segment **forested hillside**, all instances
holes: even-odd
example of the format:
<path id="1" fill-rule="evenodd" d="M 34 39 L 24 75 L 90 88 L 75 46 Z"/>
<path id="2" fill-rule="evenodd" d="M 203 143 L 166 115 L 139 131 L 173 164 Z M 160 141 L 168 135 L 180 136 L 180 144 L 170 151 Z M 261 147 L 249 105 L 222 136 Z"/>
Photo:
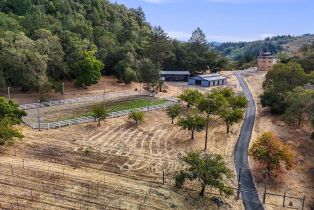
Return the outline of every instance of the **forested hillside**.
<path id="1" fill-rule="evenodd" d="M 230 42 L 218 44 L 212 42 L 211 47 L 217 50 L 221 53 L 236 61 L 239 67 L 240 67 L 246 64 L 251 65 L 249 64 L 254 64 L 258 55 L 259 55 L 261 51 L 267 52 L 266 51 L 273 53 L 275 55 L 280 52 L 286 52 L 290 56 L 298 56 L 302 55 L 302 50 L 303 46 L 310 44 L 314 42 L 314 35 L 306 34 L 308 35 L 299 36 L 295 37 L 288 35 L 271 37 L 264 40 L 255 41 L 251 42 Z"/>
<path id="2" fill-rule="evenodd" d="M 144 13 L 141 8 L 129 9 L 122 5 L 114 4 L 106 0 L 1 0 L 0 5 L 0 86 L 17 86 L 25 90 L 39 90 L 60 87 L 59 81 L 66 79 L 74 80 L 78 86 L 87 86 L 98 82 L 101 74 L 115 74 L 119 79 L 127 84 L 133 81 L 141 79 L 141 74 L 148 68 L 153 68 L 155 72 L 163 68 L 189 70 L 193 73 L 205 71 L 209 68 L 216 70 L 223 68 L 229 62 L 215 51 L 209 49 L 205 34 L 199 29 L 195 30 L 191 39 L 188 43 L 182 43 L 170 39 L 161 27 L 153 27 L 146 21 Z"/>

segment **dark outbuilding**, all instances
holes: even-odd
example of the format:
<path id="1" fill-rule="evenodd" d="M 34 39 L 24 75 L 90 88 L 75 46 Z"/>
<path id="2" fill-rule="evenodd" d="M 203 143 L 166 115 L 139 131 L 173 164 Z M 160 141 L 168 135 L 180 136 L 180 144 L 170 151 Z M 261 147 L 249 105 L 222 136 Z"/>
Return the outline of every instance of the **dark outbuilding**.
<path id="1" fill-rule="evenodd" d="M 164 81 L 188 81 L 189 75 L 190 77 L 190 72 L 188 71 L 161 71 L 160 74 L 161 79 Z"/>

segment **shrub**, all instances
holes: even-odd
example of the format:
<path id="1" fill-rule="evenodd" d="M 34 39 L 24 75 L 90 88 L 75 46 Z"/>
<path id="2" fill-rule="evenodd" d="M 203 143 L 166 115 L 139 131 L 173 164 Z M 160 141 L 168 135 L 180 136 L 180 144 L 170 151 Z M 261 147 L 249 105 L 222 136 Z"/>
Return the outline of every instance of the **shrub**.
<path id="1" fill-rule="evenodd" d="M 139 123 L 137 122 L 142 122 L 144 119 L 144 112 L 132 112 L 130 113 L 128 118 L 131 119 L 133 119 L 137 125 Z"/>

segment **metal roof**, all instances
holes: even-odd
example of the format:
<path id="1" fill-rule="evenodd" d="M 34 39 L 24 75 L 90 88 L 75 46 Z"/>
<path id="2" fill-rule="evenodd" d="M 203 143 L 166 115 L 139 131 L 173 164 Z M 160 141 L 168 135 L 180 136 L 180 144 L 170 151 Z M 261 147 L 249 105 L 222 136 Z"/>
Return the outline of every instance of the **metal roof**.
<path id="1" fill-rule="evenodd" d="M 218 73 L 214 73 L 212 74 L 199 75 L 195 77 L 206 78 L 220 76 L 220 74 Z"/>
<path id="2" fill-rule="evenodd" d="M 226 79 L 226 77 L 222 76 L 218 76 L 214 77 L 215 76 L 211 77 L 203 78 L 203 80 L 209 81 L 213 81 Z"/>
<path id="3" fill-rule="evenodd" d="M 160 74 L 161 75 L 165 74 L 165 75 L 169 74 L 167 75 L 190 75 L 190 72 L 188 71 L 160 71 L 159 75 Z"/>

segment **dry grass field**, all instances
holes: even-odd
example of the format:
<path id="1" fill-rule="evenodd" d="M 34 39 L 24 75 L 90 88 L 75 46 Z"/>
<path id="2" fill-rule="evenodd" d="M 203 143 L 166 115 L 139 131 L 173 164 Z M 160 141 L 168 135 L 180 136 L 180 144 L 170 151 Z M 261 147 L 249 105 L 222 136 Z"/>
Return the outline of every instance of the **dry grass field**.
<path id="1" fill-rule="evenodd" d="M 37 131 L 21 125 L 25 138 L 11 147 L 5 147 L 0 149 L 0 207 L 11 209 L 146 209 L 218 209 L 210 200 L 212 190 L 208 189 L 206 198 L 198 198 L 199 185 L 188 182 L 184 189 L 175 189 L 173 176 L 184 167 L 181 159 L 188 151 L 197 150 L 203 150 L 204 144 L 205 131 L 197 133 L 194 140 L 190 141 L 190 133 L 172 124 L 164 111 L 155 111 L 145 114 L 145 121 L 137 126 L 125 117 L 105 120 L 99 128 L 93 123 L 61 128 L 54 130 Z M 213 117 L 210 120 L 208 151 L 223 155 L 229 166 L 234 169 L 233 160 L 233 151 L 242 123 L 232 127 L 231 133 L 227 135 L 225 126 L 220 119 Z M 176 96 L 182 92 L 182 85 L 172 86 L 167 84 L 169 92 L 167 96 Z M 232 205 L 232 209 L 243 209 L 241 201 L 235 201 L 234 196 L 225 200 Z M 239 91 L 239 86 L 234 76 L 230 75 L 230 85 Z M 235 177 L 229 182 L 232 186 L 236 185 Z M 163 185 L 163 172 L 165 176 L 165 184 Z"/>
<path id="2" fill-rule="evenodd" d="M 157 191 L 155 196 L 145 202 L 147 209 L 164 209 L 173 206 L 183 209 L 189 205 L 184 199 L 187 194 L 181 195 L 172 191 L 173 181 L 173 175 L 183 167 L 180 159 L 187 151 L 203 149 L 204 140 L 204 132 L 198 133 L 194 141 L 189 140 L 191 134 L 182 130 L 175 125 L 171 125 L 170 120 L 163 111 L 147 113 L 145 123 L 136 126 L 125 117 L 107 120 L 99 127 L 94 123 L 39 132 L 24 127 L 25 140 L 18 142 L 15 146 L 2 151 L 0 162 L 2 170 L 1 175 L 1 193 L 14 194 L 20 195 L 20 205 L 28 203 L 23 198 L 29 198 L 31 189 L 33 189 L 33 198 L 41 202 L 45 201 L 48 209 L 53 207 L 58 208 L 54 203 L 55 196 L 60 197 L 58 205 L 66 207 L 77 208 L 75 200 L 76 195 L 82 204 L 88 206 L 100 197 L 104 199 L 93 205 L 97 209 L 97 205 L 109 205 L 109 207 L 114 207 L 126 209 L 135 209 L 144 201 L 145 193 Z M 226 158 L 232 168 L 233 149 L 238 132 L 239 126 L 235 126 L 230 135 L 225 134 L 225 128 L 219 121 L 212 119 L 209 146 L 209 151 L 221 154 Z M 163 170 L 167 181 L 165 186 L 161 186 Z M 117 201 L 110 201 L 111 206 L 108 203 L 106 199 L 111 200 L 114 196 Z M 64 192 L 73 202 L 65 200 Z M 84 197 L 89 190 L 92 198 Z M 162 193 L 167 193 L 166 200 L 166 205 Z M 134 195 L 136 189 L 139 189 L 138 195 Z M 137 201 L 131 196 L 139 196 Z M 190 188 L 197 190 L 192 183 Z M 119 198 L 119 193 L 123 194 L 123 198 Z M 40 205 L 44 203 L 28 202 Z M 15 199 L 9 201 L 16 204 Z M 108 199 L 103 194 L 110 195 Z M 0 201 L 4 205 L 6 200 Z M 128 198 L 134 201 L 129 203 Z M 160 184 L 152 185 L 151 182 Z M 105 189 L 109 192 L 101 192 Z M 189 208 L 196 209 L 190 205 Z M 115 186 L 115 182 L 120 183 Z M 83 202 L 84 198 L 88 201 Z M 108 189 L 107 185 L 112 187 Z"/>
<path id="3" fill-rule="evenodd" d="M 249 85 L 257 106 L 257 113 L 256 120 L 252 136 L 252 144 L 258 135 L 266 131 L 271 131 L 275 133 L 287 144 L 288 144 L 295 153 L 295 165 L 291 171 L 286 171 L 278 176 L 276 179 L 271 180 L 269 191 L 277 193 L 290 195 L 298 197 L 306 196 L 306 209 L 310 209 L 311 204 L 313 207 L 314 197 L 314 175 L 313 171 L 314 165 L 314 141 L 310 139 L 310 127 L 306 124 L 299 128 L 287 125 L 279 118 L 281 117 L 271 115 L 267 109 L 261 107 L 259 96 L 262 92 L 262 85 L 266 72 L 261 72 L 257 73 L 247 73 L 245 78 Z M 261 172 L 255 172 L 254 174 L 257 185 L 260 189 L 263 187 Z M 282 204 L 282 198 L 269 197 L 269 202 Z M 286 209 L 271 205 L 267 205 L 267 209 Z M 258 168 L 252 159 L 250 160 L 252 168 Z M 301 205 L 298 200 L 293 201 L 294 207 Z"/>

